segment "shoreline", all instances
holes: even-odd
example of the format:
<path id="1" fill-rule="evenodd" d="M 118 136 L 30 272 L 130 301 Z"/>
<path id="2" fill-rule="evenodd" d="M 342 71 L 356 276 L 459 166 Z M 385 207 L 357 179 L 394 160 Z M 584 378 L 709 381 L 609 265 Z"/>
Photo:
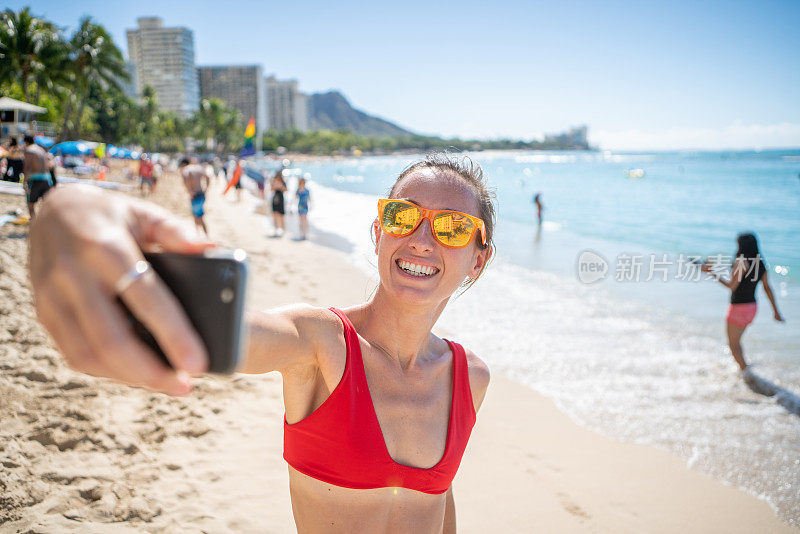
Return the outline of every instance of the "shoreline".
<path id="1" fill-rule="evenodd" d="M 32 319 L 24 271 L 24 232 L 3 227 L 2 273 L 6 361 L 0 380 L 0 401 L 16 408 L 13 424 L 0 432 L 0 457 L 10 456 L 14 484 L 35 494 L 45 488 L 50 495 L 37 503 L 15 508 L 22 516 L 0 526 L 0 533 L 39 527 L 56 531 L 169 531 L 173 528 L 236 532 L 293 531 L 285 463 L 282 459 L 280 378 L 277 374 L 201 379 L 197 392 L 187 399 L 173 399 L 81 376 L 66 370 L 39 326 L 26 323 Z M 655 447 L 616 442 L 578 425 L 542 395 L 495 373 L 454 487 L 460 531 L 475 532 L 500 526 L 506 531 L 611 532 L 754 532 L 798 532 L 779 520 L 765 502 L 689 469 L 681 459 Z M 227 246 L 246 248 L 251 264 L 248 308 L 265 308 L 300 301 L 315 305 L 346 307 L 366 299 L 375 283 L 347 261 L 344 254 L 322 245 L 267 238 L 266 217 L 252 214 L 249 195 L 241 206 L 215 189 L 209 196 L 208 221 L 212 236 Z M 189 203 L 175 175 L 167 175 L 153 200 L 186 218 Z M 85 421 L 64 414 L 64 400 L 72 400 Z M 25 321 L 9 322 L 12 302 L 21 306 Z M 335 272 L 337 284 L 318 284 Z M 250 518 L 253 504 L 259 504 L 259 517 Z M 49 401 L 36 400 L 43 393 L 53 396 Z M 10 200 L 1 195 L 3 212 Z M 67 388 L 72 382 L 86 385 Z"/>

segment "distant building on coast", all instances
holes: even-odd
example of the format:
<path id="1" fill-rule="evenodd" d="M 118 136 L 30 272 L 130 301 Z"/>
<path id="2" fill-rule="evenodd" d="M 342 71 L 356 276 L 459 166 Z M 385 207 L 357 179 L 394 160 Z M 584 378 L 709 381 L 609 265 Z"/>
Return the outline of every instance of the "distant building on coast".
<path id="1" fill-rule="evenodd" d="M 308 95 L 299 92 L 297 80 L 280 81 L 274 76 L 269 76 L 265 81 L 267 101 L 269 127 L 278 131 L 293 128 L 303 131 L 309 130 Z"/>
<path id="2" fill-rule="evenodd" d="M 255 140 L 259 141 L 267 127 L 267 108 L 265 86 L 261 65 L 243 65 L 239 66 L 202 66 L 197 68 L 200 87 L 200 99 L 218 98 L 230 106 L 240 110 L 242 121 L 244 127 L 251 117 L 255 118 L 257 135 Z"/>
<path id="3" fill-rule="evenodd" d="M 144 17 L 137 19 L 138 29 L 127 29 L 128 51 L 130 59 L 136 66 L 136 85 L 137 93 L 140 97 L 145 86 L 151 86 L 156 92 L 159 108 L 188 115 L 197 110 L 199 106 L 200 93 L 197 75 L 192 31 L 183 27 L 164 28 L 161 17 Z"/>
<path id="4" fill-rule="evenodd" d="M 543 144 L 544 148 L 567 149 L 579 149 L 586 150 L 591 149 L 587 138 L 588 130 L 587 126 L 572 127 L 568 132 L 554 135 L 546 135 Z"/>

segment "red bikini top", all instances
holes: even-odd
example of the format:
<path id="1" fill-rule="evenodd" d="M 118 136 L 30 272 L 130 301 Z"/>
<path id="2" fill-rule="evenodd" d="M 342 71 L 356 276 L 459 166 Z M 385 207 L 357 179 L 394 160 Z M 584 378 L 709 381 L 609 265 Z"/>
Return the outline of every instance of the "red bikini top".
<path id="1" fill-rule="evenodd" d="M 398 463 L 391 458 L 385 443 L 367 384 L 358 336 L 351 322 L 340 310 L 330 308 L 343 322 L 347 353 L 345 369 L 340 382 L 319 408 L 297 423 L 288 424 L 284 415 L 284 458 L 293 468 L 313 478 L 339 486 L 357 489 L 370 489 L 386 487 L 402 487 L 430 494 L 442 494 L 449 488 L 458 468 L 476 419 L 469 381 L 466 357 L 463 347 L 447 340 L 453 355 L 453 385 L 447 437 L 443 456 L 437 464 L 428 469 L 409 466 Z"/>

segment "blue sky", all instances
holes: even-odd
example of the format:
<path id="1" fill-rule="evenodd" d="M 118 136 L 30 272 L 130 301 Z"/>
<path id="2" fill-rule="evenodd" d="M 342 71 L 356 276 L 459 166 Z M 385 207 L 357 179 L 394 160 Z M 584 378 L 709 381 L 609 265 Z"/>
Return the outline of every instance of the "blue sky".
<path id="1" fill-rule="evenodd" d="M 305 93 L 340 89 L 356 107 L 421 133 L 450 136 L 534 138 L 578 124 L 588 124 L 592 142 L 611 149 L 799 147 L 800 138 L 800 1 L 542 2 L 397 2 L 393 3 L 216 1 L 134 2 L 87 1 L 75 2 L 40 0 L 36 2 L 5 2 L 14 10 L 31 3 L 33 11 L 70 30 L 85 13 L 109 29 L 124 52 L 127 48 L 125 29 L 135 27 L 137 16 L 161 15 L 166 26 L 186 26 L 194 32 L 197 65 L 258 63 L 280 78 L 296 78 Z"/>

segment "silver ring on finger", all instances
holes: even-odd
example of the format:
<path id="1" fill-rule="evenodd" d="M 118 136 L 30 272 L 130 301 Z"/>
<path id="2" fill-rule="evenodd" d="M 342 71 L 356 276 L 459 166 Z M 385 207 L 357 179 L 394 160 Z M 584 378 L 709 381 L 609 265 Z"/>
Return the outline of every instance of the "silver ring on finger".
<path id="1" fill-rule="evenodd" d="M 117 295 L 121 295 L 125 291 L 136 281 L 147 273 L 151 268 L 150 264 L 147 261 L 139 260 L 125 273 L 124 273 L 116 283 L 114 289 Z"/>

